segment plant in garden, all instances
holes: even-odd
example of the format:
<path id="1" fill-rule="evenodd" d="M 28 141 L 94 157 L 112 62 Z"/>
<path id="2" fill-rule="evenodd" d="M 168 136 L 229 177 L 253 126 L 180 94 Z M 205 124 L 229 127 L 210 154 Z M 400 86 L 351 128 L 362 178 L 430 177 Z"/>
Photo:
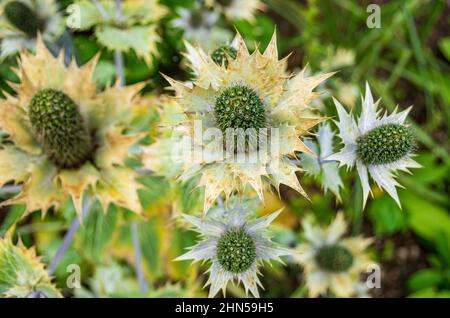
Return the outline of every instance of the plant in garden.
<path id="1" fill-rule="evenodd" d="M 300 185 L 295 172 L 301 170 L 285 158 L 298 152 L 308 152 L 314 155 L 299 138 L 323 119 L 312 112 L 309 104 L 317 95 L 312 89 L 333 74 L 323 74 L 306 78 L 303 72 L 291 77 L 286 70 L 287 59 L 279 60 L 275 33 L 263 55 L 257 50 L 250 54 L 242 38 L 238 34 L 232 45 L 237 50 L 236 59 L 228 58 L 228 65 L 219 65 L 200 48 L 194 48 L 188 45 L 187 58 L 196 77 L 192 85 L 179 82 L 171 78 L 166 77 L 176 92 L 176 98 L 186 116 L 186 120 L 177 127 L 185 133 L 185 137 L 192 142 L 193 156 L 185 156 L 183 164 L 182 176 L 202 175 L 199 185 L 205 187 L 205 212 L 223 191 L 227 198 L 234 191 L 242 191 L 248 184 L 256 191 L 261 199 L 267 179 L 278 189 L 281 183 L 286 184 L 306 196 L 306 194 Z M 258 147 L 251 138 L 246 139 L 246 147 L 239 143 L 235 149 L 225 149 L 224 138 L 216 140 L 210 144 L 195 136 L 196 132 L 195 125 L 201 122 L 201 131 L 211 129 L 220 130 L 222 135 L 228 135 L 227 130 L 249 129 L 257 132 L 274 129 L 280 134 L 274 142 L 278 145 L 279 151 L 269 151 L 261 156 L 253 157 L 255 162 L 241 162 L 222 157 L 225 150 L 229 156 L 244 155 L 254 156 Z M 264 137 L 262 132 L 257 138 Z"/>
<path id="2" fill-rule="evenodd" d="M 20 56 L 20 65 L 17 73 L 22 83 L 12 85 L 18 95 L 0 101 L 0 129 L 9 136 L 0 148 L 0 185 L 12 182 L 24 184 L 18 195 L 4 202 L 3 205 L 16 204 L 25 204 L 28 212 L 40 210 L 44 213 L 51 207 L 57 207 L 71 197 L 79 217 L 82 217 L 82 204 L 85 193 L 98 200 L 106 212 L 110 202 L 137 212 L 141 211 L 137 190 L 140 186 L 136 180 L 137 172 L 125 164 L 125 160 L 130 156 L 128 151 L 143 135 L 135 133 L 128 134 L 126 130 L 133 119 L 132 112 L 134 97 L 142 87 L 140 84 L 123 88 L 117 85 L 109 88 L 102 92 L 97 92 L 95 84 L 92 80 L 92 74 L 97 62 L 97 57 L 79 69 L 73 62 L 69 67 L 65 67 L 61 55 L 56 58 L 52 56 L 42 41 L 38 38 L 36 55 L 24 51 Z"/>
<path id="3" fill-rule="evenodd" d="M 61 15 L 58 11 L 58 6 L 55 0 L 5 0 L 0 2 L 0 61 L 6 57 L 14 54 L 25 48 L 34 50 L 38 33 L 40 33 L 45 41 L 53 42 L 61 35 L 64 29 L 64 21 Z"/>
<path id="4" fill-rule="evenodd" d="M 185 219 L 194 226 L 196 231 L 202 235 L 202 240 L 194 246 L 186 253 L 175 260 L 211 261 L 211 265 L 208 271 L 209 277 L 206 286 L 210 285 L 209 297 L 213 297 L 222 289 L 224 295 L 229 281 L 235 281 L 242 282 L 246 293 L 251 292 L 253 296 L 259 297 L 258 286 L 262 286 L 258 276 L 258 267 L 264 261 L 276 260 L 280 262 L 280 256 L 290 255 L 291 251 L 281 247 L 271 241 L 268 236 L 267 228 L 281 211 L 275 212 L 267 216 L 254 219 L 248 219 L 248 212 L 239 207 L 222 213 L 218 216 L 203 219 L 188 215 L 184 215 Z"/>
<path id="5" fill-rule="evenodd" d="M 369 183 L 368 173 L 380 187 L 387 191 L 400 207 L 400 201 L 395 187 L 400 185 L 395 179 L 395 173 L 399 170 L 408 172 L 408 168 L 420 168 L 419 164 L 412 159 L 415 148 L 415 139 L 413 131 L 405 122 L 411 107 L 399 113 L 395 110 L 391 115 L 384 114 L 381 118 L 377 109 L 379 101 L 374 102 L 369 86 L 367 83 L 365 97 L 362 101 L 362 111 L 357 123 L 351 114 L 347 113 L 344 108 L 338 101 L 334 99 L 339 118 L 336 124 L 339 129 L 339 134 L 344 146 L 339 152 L 328 157 L 326 159 L 339 161 L 341 165 L 345 165 L 350 168 L 356 165 L 363 189 L 363 204 L 365 205 L 371 189 Z"/>
<path id="6" fill-rule="evenodd" d="M 83 0 L 76 0 L 72 6 L 71 14 L 68 18 L 71 27 L 75 30 L 85 31 L 93 28 L 97 40 L 105 47 L 114 51 L 125 52 L 132 50 L 139 58 L 143 58 L 148 65 L 152 62 L 152 55 L 157 54 L 157 43 L 160 39 L 156 31 L 158 22 L 166 13 L 165 7 L 159 4 L 158 0 L 122 0 L 119 9 L 114 1 L 106 0 L 93 1 Z"/>
<path id="7" fill-rule="evenodd" d="M 366 251 L 367 247 L 371 244 L 372 240 L 360 236 L 352 237 L 342 238 L 346 231 L 347 226 L 342 213 L 338 213 L 335 219 L 328 227 L 324 228 L 314 225 L 309 219 L 305 219 L 302 223 L 305 238 L 306 242 L 302 243 L 296 250 L 294 257 L 297 262 L 303 266 L 310 297 L 316 297 L 320 295 L 325 295 L 329 290 L 339 297 L 347 297 L 354 296 L 359 292 L 360 275 L 365 272 L 370 264 L 374 264 L 369 258 Z"/>
<path id="8" fill-rule="evenodd" d="M 12 241 L 12 232 L 8 232 L 5 238 L 0 238 L 0 297 L 29 298 L 54 298 L 62 297 L 61 293 L 53 284 L 49 275 L 41 262 L 40 258 L 36 256 L 35 248 L 27 249 L 20 240 L 15 246 Z"/>

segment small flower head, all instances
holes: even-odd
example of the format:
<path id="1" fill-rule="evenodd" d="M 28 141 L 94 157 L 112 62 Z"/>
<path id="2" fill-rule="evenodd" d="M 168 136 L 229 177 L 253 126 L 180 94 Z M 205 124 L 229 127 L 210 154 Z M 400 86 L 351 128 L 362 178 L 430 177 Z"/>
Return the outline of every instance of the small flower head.
<path id="1" fill-rule="evenodd" d="M 69 67 L 65 66 L 61 55 L 55 59 L 39 38 L 35 55 L 25 51 L 21 54 L 18 74 L 22 83 L 12 85 L 16 92 L 17 96 L 7 96 L 6 100 L 0 101 L 0 130 L 8 136 L 6 142 L 0 145 L 0 186 L 12 181 L 23 185 L 21 193 L 2 204 L 26 204 L 28 213 L 40 209 L 44 214 L 50 207 L 57 207 L 69 199 L 73 202 L 79 216 L 82 216 L 82 202 L 85 193 L 98 200 L 106 211 L 110 203 L 125 207 L 138 212 L 142 211 L 137 191 L 140 186 L 136 180 L 138 174 L 124 162 L 130 156 L 128 150 L 141 138 L 140 134 L 126 132 L 134 117 L 133 110 L 135 96 L 142 86 L 120 87 L 116 85 L 99 93 L 92 79 L 93 71 L 97 62 L 96 58 L 81 68 L 72 63 Z"/>
<path id="2" fill-rule="evenodd" d="M 257 129 L 266 127 L 266 116 L 263 102 L 255 91 L 251 88 L 241 85 L 233 85 L 223 90 L 217 98 L 216 98 L 214 106 L 214 114 L 218 127 L 224 132 L 230 128 L 234 129 L 241 128 L 245 130 L 249 128 Z"/>
<path id="3" fill-rule="evenodd" d="M 51 88 L 47 88 L 39 91 L 33 96 L 30 102 L 28 111 L 30 122 L 36 136 L 41 143 L 49 159 L 56 165 L 61 168 L 74 168 L 83 165 L 89 158 L 93 150 L 92 141 L 77 106 L 71 98 L 63 92 Z"/>
<path id="4" fill-rule="evenodd" d="M 366 271 L 371 262 L 365 251 L 372 241 L 361 237 L 356 237 L 342 238 L 346 230 L 346 225 L 342 213 L 339 213 L 334 221 L 326 228 L 322 228 L 314 225 L 308 220 L 303 221 L 303 226 L 306 242 L 298 247 L 298 253 L 293 256 L 303 267 L 310 296 L 315 297 L 323 295 L 328 291 L 332 291 L 337 297 L 349 297 L 358 294 L 355 288 L 360 282 L 360 274 Z"/>
<path id="5" fill-rule="evenodd" d="M 16 245 L 12 243 L 10 231 L 5 238 L 0 238 L 0 298 L 58 298 L 62 297 L 60 291 L 56 288 L 39 257 L 37 257 L 36 252 L 34 248 L 26 248 L 20 240 Z"/>
<path id="6" fill-rule="evenodd" d="M 223 45 L 212 52 L 211 57 L 214 62 L 218 65 L 220 66 L 224 65 L 226 68 L 228 65 L 228 59 L 235 59 L 237 55 L 237 51 L 233 46 L 229 45 Z"/>
<path id="7" fill-rule="evenodd" d="M 205 0 L 206 5 L 210 7 L 218 8 L 224 15 L 227 19 L 231 21 L 240 20 L 246 20 L 251 22 L 255 22 L 255 15 L 257 10 L 264 10 L 265 8 L 264 4 L 259 0 L 244 0 L 246 1 L 238 0 Z"/>
<path id="8" fill-rule="evenodd" d="M 202 46 L 210 48 L 214 46 L 218 43 L 222 43 L 228 41 L 231 36 L 231 33 L 217 25 L 217 22 L 219 18 L 219 13 L 215 10 L 209 10 L 203 6 L 199 0 L 191 9 L 185 8 L 177 9 L 178 17 L 172 20 L 172 25 L 177 28 L 183 31 L 184 38 L 190 41 L 201 44 Z"/>
<path id="9" fill-rule="evenodd" d="M 227 198 L 235 191 L 242 193 L 247 186 L 255 190 L 261 199 L 268 180 L 279 190 L 281 182 L 307 196 L 297 179 L 296 171 L 301 170 L 286 158 L 298 152 L 308 152 L 314 155 L 299 138 L 323 119 L 315 115 L 310 106 L 311 101 L 319 94 L 313 91 L 315 87 L 333 74 L 326 74 L 307 77 L 303 71 L 293 77 L 286 71 L 287 59 L 279 59 L 275 33 L 263 55 L 257 50 L 250 54 L 241 36 L 237 35 L 228 48 L 227 59 L 217 62 L 218 53 L 207 54 L 200 48 L 196 48 L 186 42 L 187 53 L 185 55 L 195 76 L 194 83 L 185 84 L 166 77 L 176 92 L 176 99 L 182 110 L 186 119 L 177 126 L 193 146 L 193 155 L 184 155 L 181 176 L 201 175 L 200 186 L 205 186 L 205 213 L 223 190 Z M 217 133 L 221 135 L 210 143 L 206 140 L 196 136 L 198 122 L 202 134 Z M 228 147 L 232 134 L 237 142 L 237 147 Z M 251 160 L 229 160 L 230 156 L 237 158 L 251 158 Z M 244 133 L 245 142 L 239 136 L 240 131 Z M 219 52 L 225 50 L 219 47 Z"/>
<path id="10" fill-rule="evenodd" d="M 197 245 L 193 246 L 189 252 L 177 258 L 177 260 L 211 261 L 211 266 L 208 271 L 210 276 L 206 285 L 211 285 L 208 297 L 213 297 L 222 289 L 224 294 L 229 281 L 235 281 L 242 282 L 246 292 L 250 291 L 255 297 L 259 297 L 258 287 L 261 283 L 258 277 L 258 267 L 263 261 L 278 260 L 280 256 L 291 254 L 289 250 L 279 247 L 268 238 L 267 228 L 281 211 L 250 221 L 242 210 L 237 209 L 222 214 L 218 217 L 202 219 L 185 214 L 185 219 L 195 226 L 195 230 L 204 237 Z"/>
<path id="11" fill-rule="evenodd" d="M 357 158 L 367 166 L 370 165 L 376 165 L 389 164 L 397 161 L 410 154 L 414 148 L 415 138 L 411 128 L 400 124 L 384 124 L 373 129 L 364 135 L 357 138 Z"/>
<path id="12" fill-rule="evenodd" d="M 26 3 L 19 1 L 11 1 L 6 4 L 4 8 L 4 12 L 5 16 L 9 23 L 30 37 L 35 37 L 38 31 L 42 31 L 43 27 L 42 22 L 36 13 Z"/>
<path id="13" fill-rule="evenodd" d="M 14 54 L 24 48 L 34 50 L 38 33 L 40 33 L 45 40 L 54 41 L 64 31 L 64 24 L 62 16 L 58 12 L 58 7 L 55 1 L 51 0 L 5 0 L 0 2 L 0 25 L 2 26 L 0 30 L 0 59 Z"/>
<path id="14" fill-rule="evenodd" d="M 362 112 L 357 122 L 351 114 L 347 113 L 342 105 L 334 99 L 339 118 L 336 123 L 340 131 L 339 135 L 344 145 L 341 151 L 326 158 L 328 160 L 337 160 L 342 165 L 346 165 L 351 168 L 356 165 L 363 189 L 363 201 L 364 206 L 371 191 L 368 175 L 370 175 L 380 187 L 387 191 L 390 196 L 400 205 L 396 187 L 400 186 L 395 179 L 395 174 L 398 170 L 406 171 L 410 168 L 417 168 L 421 166 L 412 159 L 415 148 L 415 139 L 413 131 L 405 122 L 411 107 L 399 113 L 395 111 L 390 115 L 384 114 L 381 118 L 377 109 L 379 102 L 374 102 L 370 89 L 367 83 L 365 97 L 362 102 Z"/>

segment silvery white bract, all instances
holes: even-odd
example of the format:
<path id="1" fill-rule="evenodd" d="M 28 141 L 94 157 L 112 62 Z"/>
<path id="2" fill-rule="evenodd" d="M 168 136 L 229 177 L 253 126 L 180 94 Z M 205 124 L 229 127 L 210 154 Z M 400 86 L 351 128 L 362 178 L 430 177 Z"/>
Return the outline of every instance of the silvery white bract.
<path id="1" fill-rule="evenodd" d="M 258 286 L 263 287 L 258 277 L 258 266 L 264 261 L 276 260 L 281 262 L 280 256 L 291 255 L 290 250 L 280 247 L 269 239 L 267 228 L 282 210 L 254 220 L 248 220 L 246 213 L 241 208 L 222 213 L 221 217 L 213 218 L 209 217 L 204 219 L 184 214 L 184 218 L 194 226 L 196 231 L 202 235 L 203 239 L 186 253 L 175 260 L 211 261 L 211 265 L 208 271 L 210 276 L 205 286 L 210 285 L 209 297 L 213 297 L 222 289 L 224 296 L 228 281 L 242 282 L 246 293 L 251 292 L 255 297 L 259 297 Z"/>
<path id="2" fill-rule="evenodd" d="M 344 146 L 339 152 L 326 158 L 328 160 L 336 160 L 340 162 L 340 166 L 345 165 L 351 168 L 356 164 L 357 170 L 363 187 L 363 201 L 364 207 L 371 190 L 368 175 L 372 177 L 379 186 L 386 191 L 396 202 L 400 207 L 400 202 L 397 192 L 396 187 L 401 185 L 395 179 L 395 173 L 399 170 L 409 172 L 407 168 L 420 168 L 419 164 L 412 159 L 414 147 L 414 142 L 410 128 L 404 123 L 411 107 L 399 113 L 395 110 L 392 114 L 380 116 L 380 112 L 377 108 L 379 100 L 375 104 L 368 84 L 366 84 L 366 92 L 365 97 L 362 101 L 362 112 L 356 123 L 355 118 L 334 98 L 339 120 L 335 122 L 339 129 L 339 135 Z M 406 147 L 401 148 L 406 143 Z"/>
<path id="3" fill-rule="evenodd" d="M 339 174 L 339 170 L 338 163 L 326 161 L 323 159 L 333 154 L 333 140 L 334 134 L 329 125 L 330 124 L 325 124 L 320 126 L 317 133 L 317 143 L 310 139 L 304 139 L 305 145 L 318 156 L 314 157 L 307 153 L 302 153 L 300 156 L 301 160 L 300 164 L 307 174 L 314 176 L 321 184 L 325 192 L 329 190 L 336 195 L 337 199 L 340 201 L 341 199 L 339 191 L 343 186 L 342 180 Z"/>

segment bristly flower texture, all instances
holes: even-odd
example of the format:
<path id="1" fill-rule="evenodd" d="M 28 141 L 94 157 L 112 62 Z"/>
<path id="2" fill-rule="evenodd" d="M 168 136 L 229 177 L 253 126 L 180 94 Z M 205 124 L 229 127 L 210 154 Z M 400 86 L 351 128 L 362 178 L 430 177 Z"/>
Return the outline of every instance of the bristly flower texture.
<path id="1" fill-rule="evenodd" d="M 310 297 L 315 297 L 323 295 L 329 290 L 334 293 L 336 297 L 348 297 L 357 295 L 358 291 L 356 289 L 360 280 L 360 274 L 368 270 L 368 266 L 375 263 L 371 262 L 365 251 L 370 244 L 372 240 L 358 236 L 358 237 L 341 238 L 346 231 L 346 224 L 342 213 L 338 213 L 335 219 L 327 228 L 323 228 L 313 225 L 309 219 L 302 222 L 306 242 L 299 246 L 296 251 L 294 258 L 303 266 Z"/>
<path id="2" fill-rule="evenodd" d="M 258 286 L 263 287 L 258 277 L 258 267 L 264 261 L 276 260 L 281 261 L 279 256 L 290 255 L 291 251 L 281 247 L 271 241 L 268 235 L 267 228 L 282 210 L 254 220 L 247 220 L 245 211 L 238 209 L 223 213 L 220 217 L 203 219 L 188 215 L 183 215 L 186 220 L 195 226 L 195 230 L 202 235 L 203 239 L 188 252 L 175 260 L 212 261 L 209 270 L 209 278 L 205 286 L 210 285 L 209 297 L 213 297 L 222 289 L 224 295 L 229 281 L 235 281 L 242 282 L 246 293 L 250 291 L 253 296 L 259 297 Z"/>
<path id="3" fill-rule="evenodd" d="M 339 135 L 344 145 L 341 151 L 326 158 L 328 160 L 336 160 L 350 168 L 356 165 L 363 189 L 363 201 L 364 207 L 371 192 L 368 175 L 372 177 L 378 185 L 383 189 L 401 206 L 396 187 L 401 185 L 395 179 L 395 175 L 398 170 L 408 172 L 410 168 L 421 168 L 419 164 L 412 159 L 415 148 L 415 139 L 412 129 L 405 122 L 411 107 L 398 113 L 396 109 L 391 115 L 384 114 L 380 118 L 378 107 L 379 101 L 374 102 L 369 86 L 367 83 L 365 97 L 362 101 L 362 112 L 357 122 L 352 115 L 346 112 L 344 108 L 338 101 L 334 99 L 339 118 L 336 124 L 339 129 Z"/>
<path id="4" fill-rule="evenodd" d="M 205 186 L 205 195 L 204 212 L 208 209 L 223 191 L 227 199 L 235 191 L 242 192 L 249 184 L 262 200 L 264 188 L 270 181 L 278 191 L 280 184 L 285 184 L 307 197 L 297 178 L 296 171 L 302 170 L 285 158 L 299 152 L 307 152 L 313 154 L 298 137 L 307 133 L 309 129 L 324 120 L 312 112 L 310 102 L 319 95 L 313 89 L 333 74 L 329 73 L 310 77 L 306 77 L 303 71 L 293 77 L 286 71 L 287 58 L 279 60 L 275 35 L 262 55 L 257 48 L 251 55 L 241 37 L 237 35 L 232 44 L 215 51 L 210 56 L 200 48 L 196 48 L 186 43 L 187 51 L 186 56 L 196 77 L 193 83 L 185 84 L 166 77 L 176 92 L 176 99 L 182 108 L 187 120 L 177 127 L 190 141 L 194 155 L 184 159 L 184 164 L 181 177 L 197 175 L 201 175 L 199 186 Z M 228 130 L 277 130 L 279 135 L 276 141 L 279 151 L 271 151 L 252 162 L 241 162 L 224 157 L 224 143 L 220 140 L 215 143 L 207 143 L 196 136 L 196 124 L 201 121 L 202 133 L 212 128 L 219 130 L 226 136 Z M 234 156 L 253 156 L 257 151 L 239 146 L 228 153 Z"/>
<path id="5" fill-rule="evenodd" d="M 48 51 L 41 39 L 38 39 L 36 55 L 26 52 L 21 54 L 17 73 L 21 80 L 21 84 L 11 84 L 17 94 L 0 101 L 0 130 L 9 136 L 0 149 L 0 186 L 12 181 L 23 185 L 21 193 L 1 204 L 25 204 L 28 212 L 40 210 L 44 213 L 51 207 L 57 207 L 71 198 L 79 216 L 82 216 L 83 195 L 87 193 L 90 197 L 99 201 L 105 211 L 111 202 L 138 212 L 142 211 L 137 191 L 140 186 L 136 180 L 138 174 L 124 163 L 129 156 L 128 149 L 141 138 L 141 134 L 126 134 L 125 132 L 133 118 L 132 111 L 134 97 L 143 85 L 132 86 L 121 88 L 118 84 L 98 93 L 92 77 L 98 58 L 79 68 L 73 63 L 66 68 L 61 54 L 57 59 Z"/>

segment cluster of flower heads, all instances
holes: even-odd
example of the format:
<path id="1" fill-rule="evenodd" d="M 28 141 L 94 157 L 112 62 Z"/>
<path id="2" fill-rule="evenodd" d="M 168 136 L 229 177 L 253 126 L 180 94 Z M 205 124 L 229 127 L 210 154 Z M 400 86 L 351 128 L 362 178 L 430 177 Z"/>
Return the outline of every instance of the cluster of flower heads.
<path id="1" fill-rule="evenodd" d="M 325 295 L 329 290 L 339 297 L 356 295 L 361 274 L 370 262 L 365 251 L 371 241 L 360 237 L 341 238 L 347 229 L 341 213 L 327 229 L 316 227 L 308 219 L 302 222 L 306 241 L 295 252 L 271 242 L 267 228 L 281 211 L 255 219 L 245 207 L 228 203 L 234 194 L 243 199 L 254 192 L 264 202 L 264 192 L 272 186 L 278 191 L 282 183 L 308 197 L 299 182 L 297 172 L 305 172 L 317 178 L 325 191 L 330 190 L 341 201 L 340 191 L 344 186 L 339 174 L 339 166 L 356 167 L 363 187 L 364 206 L 370 192 L 369 175 L 401 205 L 395 188 L 399 185 L 395 178 L 397 170 L 420 167 L 412 158 L 415 147 L 413 130 L 404 122 L 410 109 L 381 116 L 367 84 L 361 115 L 357 120 L 335 99 L 338 118 L 335 122 L 344 147 L 336 153 L 333 146 L 334 134 L 331 127 L 312 105 L 320 93 L 313 91 L 334 73 L 308 76 L 305 69 L 293 75 L 287 71 L 287 58 L 279 60 L 275 33 L 263 54 L 257 48 L 251 53 L 239 33 L 232 42 L 209 51 L 186 42 L 186 59 L 195 79 L 185 83 L 166 77 L 175 93 L 175 98 L 161 97 L 161 122 L 172 134 L 164 133 L 152 144 L 133 154 L 130 150 L 145 136 L 129 128 L 142 110 L 141 84 L 123 87 L 118 83 L 99 92 L 92 78 L 98 57 L 80 68 L 74 62 L 66 66 L 61 55 L 54 57 L 43 43 L 59 32 L 58 15 L 44 16 L 34 6 L 35 1 L 8 1 L 0 5 L 2 16 L 0 24 L 9 26 L 0 32 L 2 55 L 8 55 L 18 48 L 36 44 L 36 54 L 22 51 L 16 72 L 20 80 L 20 84 L 10 84 L 17 94 L 0 101 L 0 130 L 7 135 L 0 148 L 0 186 L 13 182 L 22 186 L 20 193 L 1 204 L 25 204 L 28 213 L 40 209 L 43 213 L 71 199 L 80 218 L 87 197 L 100 202 L 105 212 L 111 203 L 139 213 L 143 210 L 137 191 L 143 186 L 138 182 L 139 172 L 126 162 L 131 158 L 140 160 L 145 168 L 158 172 L 172 179 L 198 180 L 197 187 L 204 189 L 203 217 L 183 216 L 202 236 L 202 240 L 176 260 L 210 261 L 209 278 L 206 285 L 210 285 L 209 297 L 213 297 L 222 289 L 224 294 L 229 281 L 241 281 L 246 291 L 257 297 L 261 286 L 258 268 L 263 261 L 280 260 L 281 256 L 291 255 L 303 266 L 310 296 Z M 98 40 L 111 49 L 122 51 L 133 50 L 149 63 L 157 38 L 153 22 L 165 13 L 156 1 L 124 1 L 119 18 L 111 1 L 92 2 L 80 0 L 69 18 L 75 20 L 80 13 L 79 30 L 94 28 Z M 259 1 L 217 1 L 223 15 L 252 20 L 255 9 L 263 9 Z M 198 11 L 209 16 L 194 17 L 195 10 L 188 16 L 183 11 L 173 23 L 189 32 L 187 21 L 214 24 L 217 12 Z M 247 135 L 241 140 L 232 134 L 231 141 L 238 141 L 237 147 L 228 148 L 228 134 L 229 130 L 257 130 L 256 140 Z M 20 253 L 26 261 L 34 262 L 34 256 L 22 248 L 0 241 L 4 253 Z M 214 215 L 208 211 L 223 195 L 227 207 Z M 222 136 L 211 142 L 199 136 L 208 135 L 211 130 L 220 131 Z M 262 152 L 262 140 L 275 139 L 275 147 Z M 311 130 L 317 125 L 317 142 L 311 138 Z M 187 145 L 190 155 L 175 152 Z M 44 275 L 45 288 L 51 288 L 50 279 Z M 125 39 L 123 34 L 133 34 L 132 40 Z M 214 1 L 205 1 L 205 6 L 212 6 Z M 26 293 L 29 289 L 7 293 Z M 43 1 L 53 8 L 53 1 Z M 240 155 L 248 160 L 236 160 Z"/>

